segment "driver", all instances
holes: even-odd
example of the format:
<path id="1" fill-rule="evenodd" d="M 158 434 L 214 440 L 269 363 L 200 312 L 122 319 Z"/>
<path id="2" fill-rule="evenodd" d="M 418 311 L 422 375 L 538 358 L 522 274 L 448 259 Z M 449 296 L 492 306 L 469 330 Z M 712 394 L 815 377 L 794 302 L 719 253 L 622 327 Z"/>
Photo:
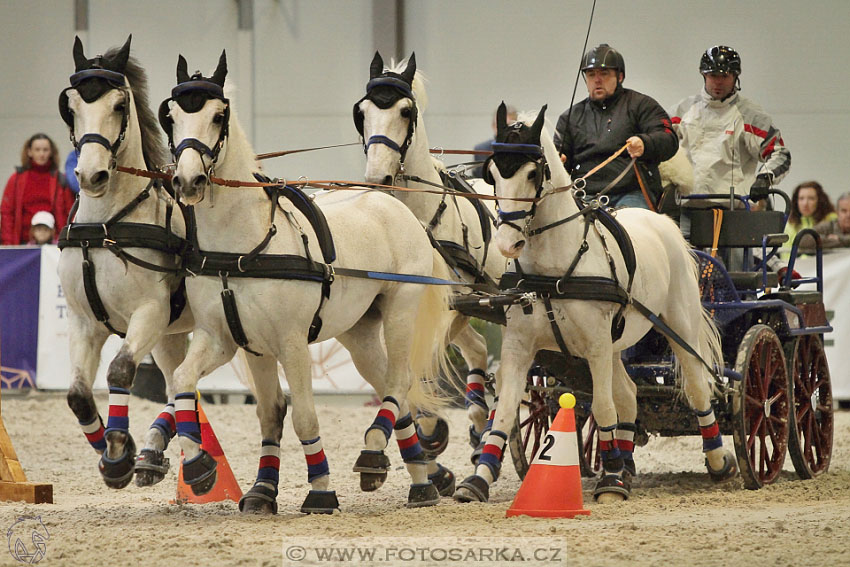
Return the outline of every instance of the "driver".
<path id="1" fill-rule="evenodd" d="M 740 95 L 741 58 L 735 50 L 726 46 L 715 46 L 706 50 L 701 57 L 699 68 L 704 80 L 704 87 L 699 94 L 683 99 L 671 114 L 673 127 L 694 169 L 694 194 L 728 194 L 730 187 L 744 188 L 754 202 L 766 199 L 769 188 L 779 183 L 787 174 L 791 164 L 791 155 L 772 119 L 758 104 Z"/>

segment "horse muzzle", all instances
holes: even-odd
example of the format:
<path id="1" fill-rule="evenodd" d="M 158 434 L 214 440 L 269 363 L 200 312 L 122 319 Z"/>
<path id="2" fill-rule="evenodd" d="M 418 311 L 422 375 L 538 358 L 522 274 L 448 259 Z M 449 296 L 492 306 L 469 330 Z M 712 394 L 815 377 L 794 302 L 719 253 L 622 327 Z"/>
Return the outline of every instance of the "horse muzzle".
<path id="1" fill-rule="evenodd" d="M 178 193 L 185 204 L 190 205 L 196 204 L 203 199 L 205 190 L 209 182 L 209 178 L 204 172 L 192 175 L 186 176 L 179 174 L 173 176 L 172 183 L 174 188 Z"/>

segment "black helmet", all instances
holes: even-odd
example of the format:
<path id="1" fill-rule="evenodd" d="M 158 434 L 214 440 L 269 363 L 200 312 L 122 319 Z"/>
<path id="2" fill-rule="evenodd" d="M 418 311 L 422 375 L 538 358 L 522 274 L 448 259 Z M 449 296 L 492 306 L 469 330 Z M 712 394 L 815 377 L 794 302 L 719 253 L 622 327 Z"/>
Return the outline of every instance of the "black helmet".
<path id="1" fill-rule="evenodd" d="M 581 71 L 586 71 L 589 69 L 617 69 L 625 75 L 625 64 L 622 55 L 616 50 L 608 45 L 603 43 L 588 51 L 584 56 L 582 62 Z"/>
<path id="2" fill-rule="evenodd" d="M 710 73 L 733 73 L 740 76 L 741 70 L 741 60 L 739 54 L 732 48 L 725 46 L 715 46 L 706 50 L 702 55 L 699 70 L 704 75 Z"/>

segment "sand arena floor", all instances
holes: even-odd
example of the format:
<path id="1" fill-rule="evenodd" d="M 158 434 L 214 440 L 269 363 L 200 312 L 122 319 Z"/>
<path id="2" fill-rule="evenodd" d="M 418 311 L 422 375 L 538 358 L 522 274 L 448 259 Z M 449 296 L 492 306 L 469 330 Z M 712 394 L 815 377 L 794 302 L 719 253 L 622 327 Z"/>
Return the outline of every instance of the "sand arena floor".
<path id="1" fill-rule="evenodd" d="M 414 510 L 404 508 L 409 479 L 393 446 L 388 453 L 394 465 L 387 482 L 377 493 L 363 493 L 351 468 L 361 448 L 363 432 L 374 416 L 375 407 L 363 407 L 363 398 L 346 402 L 338 397 L 319 398 L 317 403 L 325 448 L 342 512 L 333 516 L 305 516 L 297 512 L 308 489 L 304 456 L 288 422 L 282 443 L 279 515 L 271 517 L 242 516 L 233 502 L 198 505 L 173 505 L 178 473 L 174 466 L 161 484 L 143 490 L 133 484 L 120 491 L 106 488 L 96 469 L 98 458 L 86 443 L 62 394 L 32 393 L 24 397 L 3 396 L 2 416 L 30 481 L 53 483 L 55 504 L 0 503 L 0 523 L 5 531 L 23 516 L 39 516 L 49 533 L 42 565 L 137 565 L 147 567 L 171 565 L 365 565 L 361 562 L 293 562 L 283 557 L 288 544 L 336 539 L 362 545 L 388 538 L 407 537 L 419 546 L 430 540 L 442 546 L 474 536 L 473 544 L 511 545 L 526 553 L 543 542 L 566 550 L 566 556 L 547 562 L 526 558 L 526 565 L 738 565 L 803 566 L 850 565 L 850 412 L 837 412 L 833 458 L 830 473 L 810 481 L 797 480 L 788 457 L 785 472 L 776 483 L 756 492 L 743 489 L 739 481 L 717 487 L 708 482 L 698 437 L 655 439 L 635 453 L 639 473 L 630 499 L 624 505 L 599 505 L 591 497 L 593 481 L 584 480 L 584 503 L 593 514 L 575 519 L 504 518 L 520 482 L 507 455 L 502 477 L 492 488 L 490 504 L 459 504 L 445 498 L 437 507 Z M 252 485 L 258 460 L 259 432 L 254 405 L 203 405 L 243 491 Z M 448 410 L 452 440 L 441 460 L 461 479 L 473 472 L 468 460 L 466 416 L 462 410 Z M 160 408 L 157 404 L 133 397 L 130 404 L 131 431 L 138 444 Z M 433 563 L 391 559 L 373 564 L 458 565 L 442 556 L 432 554 Z M 0 547 L 0 565 L 19 565 L 11 553 Z M 179 450 L 176 442 L 167 450 L 173 466 L 178 460 Z M 107 396 L 97 395 L 98 406 L 105 412 Z"/>

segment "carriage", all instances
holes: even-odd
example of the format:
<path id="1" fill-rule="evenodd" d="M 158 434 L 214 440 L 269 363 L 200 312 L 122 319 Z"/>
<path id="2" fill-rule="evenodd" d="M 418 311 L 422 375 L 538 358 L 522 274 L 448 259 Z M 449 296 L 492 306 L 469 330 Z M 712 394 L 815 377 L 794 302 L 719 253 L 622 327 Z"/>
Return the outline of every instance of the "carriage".
<path id="1" fill-rule="evenodd" d="M 788 451 L 798 476 L 806 480 L 828 470 L 832 448 L 833 414 L 829 369 L 823 346 L 823 334 L 831 331 L 823 303 L 823 276 L 819 240 L 814 231 L 805 230 L 796 236 L 784 278 L 768 270 L 766 261 L 753 260 L 753 250 L 761 251 L 761 258 L 769 259 L 785 240 L 783 211 L 752 212 L 747 210 L 725 211 L 720 230 L 715 234 L 717 213 L 712 210 L 692 210 L 690 243 L 697 248 L 714 247 L 743 253 L 742 271 L 730 271 L 712 255 L 698 251 L 702 300 L 720 331 L 725 366 L 732 371 L 716 380 L 713 405 L 721 433 L 732 434 L 739 467 L 746 488 L 757 489 L 778 479 Z M 584 476 L 595 476 L 600 470 L 598 430 L 590 409 L 592 386 L 586 361 L 551 351 L 540 351 L 527 377 L 526 394 L 508 443 L 517 474 L 523 478 L 559 407 L 556 399 L 566 391 L 575 394 L 580 462 Z M 663 436 L 699 435 L 698 422 L 675 386 L 674 357 L 659 332 L 654 331 L 624 354 L 626 371 L 637 386 L 638 410 L 636 445 L 644 445 L 652 434 Z M 792 280 L 799 243 L 807 233 L 818 242 L 816 275 Z M 815 289 L 799 289 L 801 283 Z"/>

